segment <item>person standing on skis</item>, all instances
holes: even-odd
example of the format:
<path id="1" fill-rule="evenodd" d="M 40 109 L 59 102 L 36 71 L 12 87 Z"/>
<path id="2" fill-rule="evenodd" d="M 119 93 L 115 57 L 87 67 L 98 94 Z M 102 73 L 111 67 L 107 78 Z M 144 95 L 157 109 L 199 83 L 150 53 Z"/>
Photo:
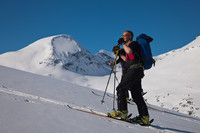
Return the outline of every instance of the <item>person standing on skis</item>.
<path id="1" fill-rule="evenodd" d="M 126 62 L 125 65 L 126 72 L 123 76 L 123 78 L 117 88 L 116 87 L 118 99 L 117 103 L 118 105 L 118 110 L 110 113 L 110 116 L 115 117 L 121 117 L 121 119 L 126 119 L 128 112 L 126 96 L 127 88 L 131 91 L 131 94 L 133 99 L 136 104 L 138 109 L 139 114 L 140 115 L 133 118 L 132 121 L 146 125 L 150 124 L 149 123 L 149 115 L 147 107 L 142 95 L 141 90 L 142 92 L 142 87 L 141 83 L 142 79 L 144 76 L 143 62 L 142 58 L 140 45 L 136 41 L 132 41 L 133 39 L 133 32 L 131 31 L 124 31 L 123 34 L 123 38 L 119 39 L 118 43 L 122 45 L 126 54 L 127 55 L 124 55 L 120 54 L 120 57 Z"/>
<path id="2" fill-rule="evenodd" d="M 125 61 L 119 56 L 119 57 L 116 62 L 116 64 L 120 63 L 122 68 L 122 72 L 121 81 L 123 78 L 123 76 L 126 72 L 125 65 Z M 118 55 L 123 55 L 125 56 L 126 54 L 124 50 L 125 49 L 120 49 L 119 46 L 114 46 L 112 52 L 113 50 L 114 54 L 116 54 L 116 50 L 120 50 L 119 51 Z M 128 102 L 129 98 L 129 95 L 128 90 L 127 88 L 126 95 L 126 99 Z M 114 65 L 114 61 L 113 63 L 109 62 L 108 64 L 109 66 L 113 66 Z"/>

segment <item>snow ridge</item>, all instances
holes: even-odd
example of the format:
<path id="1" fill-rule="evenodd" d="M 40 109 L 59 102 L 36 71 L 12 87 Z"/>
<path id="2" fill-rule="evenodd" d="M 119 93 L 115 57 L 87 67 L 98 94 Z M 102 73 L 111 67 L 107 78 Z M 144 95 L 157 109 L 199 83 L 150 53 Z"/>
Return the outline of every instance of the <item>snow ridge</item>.
<path id="1" fill-rule="evenodd" d="M 168 52 L 155 57 L 156 61 L 162 60 L 167 57 L 170 56 L 176 56 L 178 52 L 179 53 L 184 52 L 182 53 L 189 51 L 193 49 L 200 48 L 200 36 L 197 36 L 199 37 L 195 37 L 197 38 L 191 42 L 183 47 L 178 49 L 173 50 Z"/>
<path id="2" fill-rule="evenodd" d="M 53 77 L 61 77 L 60 73 L 65 73 L 65 71 L 69 71 L 77 73 L 83 75 L 104 75 L 108 74 L 111 69 L 107 64 L 108 62 L 113 61 L 113 58 L 107 54 L 98 54 L 94 55 L 92 54 L 78 43 L 72 36 L 68 35 L 57 35 L 41 39 L 18 51 L 6 53 L 0 56 L 1 65 L 2 65 L 26 71 L 44 75 L 50 75 Z"/>

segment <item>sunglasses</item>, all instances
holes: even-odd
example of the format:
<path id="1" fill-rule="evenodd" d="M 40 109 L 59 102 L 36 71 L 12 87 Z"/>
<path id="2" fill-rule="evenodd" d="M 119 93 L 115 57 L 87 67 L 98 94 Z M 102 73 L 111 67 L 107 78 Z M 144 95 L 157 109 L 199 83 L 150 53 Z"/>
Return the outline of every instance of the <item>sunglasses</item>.
<path id="1" fill-rule="evenodd" d="M 128 36 L 130 35 L 126 34 L 124 35 L 122 36 L 124 37 Z"/>

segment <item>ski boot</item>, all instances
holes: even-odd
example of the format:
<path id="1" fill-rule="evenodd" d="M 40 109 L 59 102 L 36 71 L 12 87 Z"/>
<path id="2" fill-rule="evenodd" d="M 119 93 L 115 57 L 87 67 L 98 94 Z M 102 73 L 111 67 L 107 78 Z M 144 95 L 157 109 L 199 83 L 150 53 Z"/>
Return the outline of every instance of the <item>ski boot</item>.
<path id="1" fill-rule="evenodd" d="M 137 116 L 131 119 L 131 122 L 135 122 L 145 126 L 149 126 L 150 124 L 149 119 L 149 115 L 145 115 L 147 116 Z"/>
<path id="2" fill-rule="evenodd" d="M 108 116 L 115 118 L 119 118 L 125 120 L 127 118 L 128 112 L 127 110 L 123 111 L 114 111 L 110 113 L 108 113 Z"/>

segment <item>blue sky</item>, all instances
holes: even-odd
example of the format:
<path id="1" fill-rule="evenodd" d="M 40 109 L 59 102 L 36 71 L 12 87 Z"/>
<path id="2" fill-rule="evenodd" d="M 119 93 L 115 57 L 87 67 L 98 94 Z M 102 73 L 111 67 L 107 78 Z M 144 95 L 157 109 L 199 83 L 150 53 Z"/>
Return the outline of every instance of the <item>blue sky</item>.
<path id="1" fill-rule="evenodd" d="M 0 54 L 11 51 L 15 51 L 25 47 L 37 40 L 49 36 L 61 34 L 66 34 L 70 35 L 75 39 L 83 46 L 92 53 L 96 54 L 99 50 L 104 49 L 111 52 L 113 46 L 117 44 L 117 40 L 121 37 L 124 30 L 132 30 L 135 36 L 141 33 L 146 33 L 155 39 L 151 44 L 153 55 L 155 56 L 183 46 L 194 40 L 196 37 L 200 35 L 200 0 L 0 0 Z"/>

